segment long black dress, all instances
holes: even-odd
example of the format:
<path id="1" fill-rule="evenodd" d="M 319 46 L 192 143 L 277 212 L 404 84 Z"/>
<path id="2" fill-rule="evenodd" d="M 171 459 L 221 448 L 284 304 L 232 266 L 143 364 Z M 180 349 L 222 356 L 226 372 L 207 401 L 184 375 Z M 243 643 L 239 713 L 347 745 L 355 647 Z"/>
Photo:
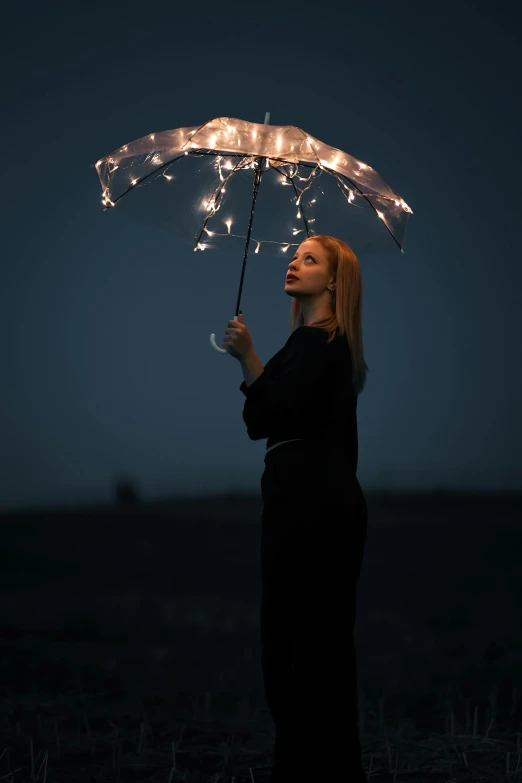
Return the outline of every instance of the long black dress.
<path id="1" fill-rule="evenodd" d="M 366 501 L 356 476 L 358 452 L 356 409 L 358 400 L 353 390 L 349 344 L 339 333 L 328 346 L 326 332 L 318 327 L 304 326 L 293 331 L 284 347 L 267 362 L 261 375 L 248 387 L 244 381 L 239 388 L 246 395 L 243 416 L 251 440 L 268 438 L 267 448 L 281 441 L 303 438 L 278 446 L 265 454 L 265 468 L 261 481 L 263 503 L 261 553 L 262 598 L 260 612 L 262 666 L 265 695 L 276 729 L 272 783 L 306 780 L 358 783 L 367 780 L 362 767 L 358 725 L 357 667 L 353 635 L 356 613 L 356 588 L 362 564 L 368 521 Z"/>

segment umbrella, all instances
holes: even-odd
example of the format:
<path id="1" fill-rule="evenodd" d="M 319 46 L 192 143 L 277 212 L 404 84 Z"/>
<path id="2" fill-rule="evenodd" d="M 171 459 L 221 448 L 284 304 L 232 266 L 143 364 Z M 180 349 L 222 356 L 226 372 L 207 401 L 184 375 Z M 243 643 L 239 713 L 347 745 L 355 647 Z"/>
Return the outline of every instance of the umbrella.
<path id="1" fill-rule="evenodd" d="M 372 167 L 348 153 L 322 142 L 296 126 L 273 126 L 268 111 L 263 124 L 227 117 L 218 117 L 199 126 L 185 127 L 149 134 L 126 144 L 99 160 L 95 165 L 101 184 L 104 210 L 117 207 L 141 220 L 173 233 L 197 250 L 245 247 L 235 312 L 238 317 L 250 241 L 255 243 L 254 253 L 284 257 L 288 250 L 317 233 L 347 236 L 346 241 L 358 256 L 387 251 L 393 241 L 402 252 L 407 221 L 412 210 Z M 253 216 L 262 177 L 264 197 L 259 199 L 256 215 L 256 233 L 252 235 Z M 215 334 L 210 335 L 212 348 L 222 353 L 229 353 L 215 343 Z"/>

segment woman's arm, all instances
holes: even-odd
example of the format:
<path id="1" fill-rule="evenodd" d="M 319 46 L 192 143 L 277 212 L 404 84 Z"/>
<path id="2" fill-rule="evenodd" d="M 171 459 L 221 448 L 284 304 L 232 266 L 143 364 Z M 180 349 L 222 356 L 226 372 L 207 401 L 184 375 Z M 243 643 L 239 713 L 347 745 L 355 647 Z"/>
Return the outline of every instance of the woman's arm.
<path id="1" fill-rule="evenodd" d="M 264 372 L 264 368 L 254 349 L 252 349 L 246 357 L 241 362 L 244 378 L 247 388 Z"/>

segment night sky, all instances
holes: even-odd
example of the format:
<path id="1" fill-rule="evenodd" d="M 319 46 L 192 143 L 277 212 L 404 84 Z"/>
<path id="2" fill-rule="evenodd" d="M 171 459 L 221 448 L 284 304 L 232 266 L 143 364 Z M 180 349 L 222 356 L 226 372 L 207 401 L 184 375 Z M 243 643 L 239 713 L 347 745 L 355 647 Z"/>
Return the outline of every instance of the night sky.
<path id="1" fill-rule="evenodd" d="M 520 20 L 512 3 L 455 3 L 448 7 L 379 2 L 302 7 L 170 4 L 8 4 L 3 10 L 3 246 L 0 294 L 1 355 L 0 398 L 0 509 L 110 501 L 114 475 L 134 476 L 143 499 L 241 490 L 259 493 L 266 441 L 250 441 L 242 418 L 241 367 L 237 359 L 214 352 L 208 338 L 213 331 L 219 344 L 235 307 L 242 260 L 221 251 L 198 253 L 168 234 L 103 210 L 95 162 L 123 144 L 156 131 L 198 125 L 214 117 L 229 116 L 262 123 L 267 110 L 274 125 L 294 125 L 370 164 L 412 207 L 402 255 L 392 241 L 389 253 L 361 262 L 363 278 L 363 346 L 369 374 L 358 404 L 359 450 L 358 478 L 364 491 L 383 489 L 513 490 L 522 488 L 521 365 L 521 261 L 518 241 L 520 168 Z M 249 255 L 240 308 L 263 364 L 288 340 L 291 298 L 284 292 L 285 258 L 279 271 L 266 267 L 266 257 Z"/>

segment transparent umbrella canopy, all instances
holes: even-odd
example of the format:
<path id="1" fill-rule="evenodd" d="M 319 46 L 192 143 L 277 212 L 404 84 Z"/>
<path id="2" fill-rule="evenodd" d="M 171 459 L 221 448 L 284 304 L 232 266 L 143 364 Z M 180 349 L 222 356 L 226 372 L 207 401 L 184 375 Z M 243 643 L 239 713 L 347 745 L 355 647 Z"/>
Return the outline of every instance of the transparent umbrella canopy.
<path id="1" fill-rule="evenodd" d="M 328 145 L 295 126 L 269 125 L 270 115 L 267 111 L 264 124 L 226 117 L 218 117 L 201 125 L 152 133 L 126 144 L 95 163 L 102 189 L 102 202 L 105 210 L 115 208 L 137 220 L 164 230 L 200 251 L 216 249 L 243 250 L 243 262 L 235 311 L 238 316 L 248 253 L 252 245 L 256 254 L 279 257 L 286 267 L 295 247 L 313 234 L 330 234 L 343 239 L 359 257 L 386 252 L 397 246 L 402 253 L 407 222 L 412 210 L 372 167 L 346 152 Z M 213 348 L 222 353 L 228 352 L 218 346 L 212 333 L 210 340 Z"/>

